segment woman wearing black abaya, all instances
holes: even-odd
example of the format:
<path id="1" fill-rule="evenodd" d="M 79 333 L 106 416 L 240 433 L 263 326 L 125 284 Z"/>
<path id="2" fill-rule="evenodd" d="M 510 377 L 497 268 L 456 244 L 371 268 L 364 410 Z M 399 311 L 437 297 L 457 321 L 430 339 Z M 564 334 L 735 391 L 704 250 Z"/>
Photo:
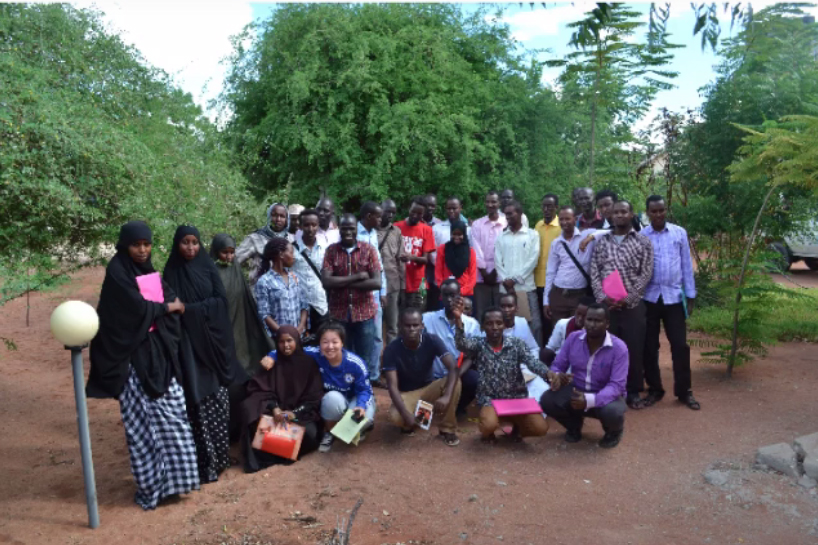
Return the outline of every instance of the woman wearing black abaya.
<path id="1" fill-rule="evenodd" d="M 244 465 L 246 473 L 252 473 L 274 464 L 289 462 L 289 460 L 252 448 L 251 444 L 260 418 L 264 414 L 272 414 L 277 421 L 287 420 L 305 427 L 305 432 L 299 452 L 300 457 L 318 448 L 320 439 L 320 406 L 324 393 L 322 377 L 318 366 L 314 359 L 305 353 L 301 344 L 301 335 L 295 327 L 284 325 L 279 328 L 277 336 L 277 352 L 274 366 L 271 370 L 260 369 L 247 385 L 247 398 L 242 405 L 242 448 L 244 455 Z"/>
<path id="2" fill-rule="evenodd" d="M 231 236 L 222 233 L 214 236 L 210 249 L 210 255 L 215 263 L 226 292 L 229 318 L 232 325 L 237 360 L 250 378 L 260 368 L 259 362 L 274 346 L 271 339 L 266 335 L 258 318 L 256 302 L 239 265 L 235 260 L 236 242 Z M 239 440 L 241 432 L 241 403 L 245 397 L 245 384 L 237 381 L 228 389 L 230 400 L 230 442 Z"/>
<path id="3" fill-rule="evenodd" d="M 171 252 L 164 270 L 164 278 L 186 306 L 182 320 L 182 331 L 180 360 L 188 404 L 188 411 L 196 444 L 200 479 L 203 483 L 216 482 L 220 473 L 230 465 L 228 425 L 229 415 L 229 399 L 227 387 L 235 382 L 242 382 L 241 378 L 245 373 L 236 359 L 232 329 L 228 316 L 228 305 L 224 287 L 215 266 L 206 251 L 202 250 L 199 232 L 195 227 L 179 226 L 176 231 Z"/>
<path id="4" fill-rule="evenodd" d="M 144 222 L 132 221 L 122 226 L 116 247 L 117 252 L 107 267 L 98 305 L 100 329 L 90 346 L 90 372 L 86 390 L 89 397 L 118 399 L 129 450 L 131 466 L 137 488 L 134 500 L 144 509 L 154 509 L 163 498 L 200 489 L 194 441 L 185 408 L 185 394 L 177 379 L 179 375 L 178 357 L 180 334 L 179 314 L 184 313 L 185 307 L 166 283 L 162 282 L 164 303 L 146 301 L 139 289 L 137 278 L 155 272 L 150 259 L 152 240 L 151 230 Z"/>

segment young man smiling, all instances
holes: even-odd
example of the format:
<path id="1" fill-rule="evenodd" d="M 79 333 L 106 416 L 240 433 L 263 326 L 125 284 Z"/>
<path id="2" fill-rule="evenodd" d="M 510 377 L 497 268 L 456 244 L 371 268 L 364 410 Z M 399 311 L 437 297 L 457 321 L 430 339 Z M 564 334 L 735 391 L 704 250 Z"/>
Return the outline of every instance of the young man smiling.
<path id="1" fill-rule="evenodd" d="M 424 298 L 420 291 L 421 284 L 424 279 L 430 253 L 435 251 L 433 229 L 423 221 L 426 210 L 426 197 L 417 196 L 412 199 L 407 219 L 396 223 L 402 234 L 403 251 L 399 258 L 405 266 L 405 289 L 402 290 L 402 308 L 411 307 L 424 309 Z"/>

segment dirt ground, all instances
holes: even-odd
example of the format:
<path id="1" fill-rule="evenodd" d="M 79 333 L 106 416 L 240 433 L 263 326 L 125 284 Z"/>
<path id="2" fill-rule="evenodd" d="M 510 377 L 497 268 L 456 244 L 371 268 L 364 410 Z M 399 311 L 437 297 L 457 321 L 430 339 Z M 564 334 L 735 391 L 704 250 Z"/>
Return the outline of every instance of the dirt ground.
<path id="1" fill-rule="evenodd" d="M 237 466 L 228 470 L 216 484 L 147 513 L 133 503 L 134 488 L 116 400 L 90 400 L 89 409 L 101 521 L 99 530 L 88 529 L 68 353 L 51 337 L 48 327 L 49 314 L 62 300 L 81 299 L 96 305 L 103 270 L 86 270 L 57 292 L 32 296 L 31 327 L 25 328 L 25 300 L 15 300 L 2 308 L 0 332 L 18 342 L 18 352 L 0 352 L 0 543 L 20 544 L 318 544 L 361 497 L 364 501 L 352 531 L 352 545 L 407 544 L 670 544 L 729 543 L 790 545 L 818 543 L 818 494 L 796 486 L 789 478 L 751 469 L 756 448 L 817 431 L 818 354 L 813 344 L 787 344 L 772 348 L 768 358 L 738 370 L 731 381 L 723 381 L 723 369 L 694 364 L 693 385 L 704 409 L 695 413 L 667 398 L 655 408 L 627 414 L 625 437 L 619 447 L 608 452 L 595 446 L 602 433 L 598 422 L 588 421 L 583 442 L 567 446 L 556 423 L 547 437 L 516 445 L 502 440 L 495 446 L 481 446 L 474 423 L 463 422 L 461 446 L 451 449 L 427 433 L 404 439 L 383 420 L 389 404 L 385 390 L 377 391 L 379 410 L 376 429 L 358 449 L 336 446 L 330 454 L 313 453 L 294 465 L 246 476 Z M 702 475 L 710 467 L 726 471 L 730 481 L 720 487 L 706 483 Z M 672 385 L 668 354 L 663 346 L 663 370 L 667 389 Z M 296 510 L 313 522 L 288 520 Z"/>
<path id="2" fill-rule="evenodd" d="M 787 288 L 795 289 L 800 287 L 805 288 L 818 288 L 818 272 L 809 270 L 804 261 L 800 261 L 793 264 L 790 270 L 786 275 L 776 274 L 771 275 L 776 282 Z"/>

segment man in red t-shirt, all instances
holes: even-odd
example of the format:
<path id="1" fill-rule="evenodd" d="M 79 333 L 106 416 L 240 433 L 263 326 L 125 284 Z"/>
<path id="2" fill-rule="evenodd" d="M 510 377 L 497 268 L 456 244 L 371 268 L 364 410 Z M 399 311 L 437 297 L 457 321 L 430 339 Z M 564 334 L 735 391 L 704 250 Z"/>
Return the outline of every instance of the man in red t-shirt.
<path id="1" fill-rule="evenodd" d="M 402 233 L 403 251 L 399 259 L 405 264 L 405 284 L 401 290 L 401 308 L 413 307 L 423 311 L 425 306 L 423 296 L 420 292 L 421 281 L 424 280 L 426 265 L 429 261 L 428 255 L 435 250 L 435 245 L 433 231 L 431 227 L 422 221 L 426 210 L 426 197 L 417 196 L 412 199 L 407 220 L 395 223 Z"/>

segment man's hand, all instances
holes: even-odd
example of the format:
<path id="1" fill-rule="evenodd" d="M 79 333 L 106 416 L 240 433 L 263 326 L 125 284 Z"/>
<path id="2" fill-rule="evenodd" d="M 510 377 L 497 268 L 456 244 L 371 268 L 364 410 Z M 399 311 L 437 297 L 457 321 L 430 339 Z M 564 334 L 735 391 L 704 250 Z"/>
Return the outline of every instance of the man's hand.
<path id="1" fill-rule="evenodd" d="M 587 402 L 585 397 L 583 393 L 578 391 L 576 388 L 573 391 L 571 399 L 571 407 L 576 410 L 585 410 L 587 406 Z"/>
<path id="2" fill-rule="evenodd" d="M 273 358 L 269 356 L 264 356 L 261 361 L 261 365 L 264 369 L 269 371 L 269 370 L 273 368 L 275 362 Z"/>
<path id="3" fill-rule="evenodd" d="M 594 238 L 593 234 L 589 234 L 581 241 L 579 247 L 580 251 L 585 251 L 588 246 L 594 239 Z"/>
<path id="4" fill-rule="evenodd" d="M 456 323 L 461 324 L 462 322 L 462 317 L 465 307 L 465 303 L 462 296 L 458 296 L 453 303 L 452 308 L 452 314 Z"/>
<path id="5" fill-rule="evenodd" d="M 695 299 L 691 298 L 687 298 L 687 309 L 688 317 L 692 316 L 695 305 Z"/>
<path id="6" fill-rule="evenodd" d="M 445 395 L 439 398 L 434 404 L 434 411 L 440 414 L 444 414 L 448 408 L 450 401 L 450 397 Z"/>
<path id="7" fill-rule="evenodd" d="M 625 303 L 625 299 L 619 300 L 614 300 L 609 297 L 605 297 L 604 303 L 608 306 L 610 310 L 618 310 L 624 307 Z"/>
<path id="8" fill-rule="evenodd" d="M 552 390 L 557 391 L 568 384 L 573 380 L 573 375 L 564 373 L 560 373 L 549 371 L 547 374 L 548 381 Z"/>
<path id="9" fill-rule="evenodd" d="M 416 422 L 414 416 L 408 410 L 404 410 L 402 415 L 403 423 L 404 421 L 403 429 L 408 431 L 413 430 L 416 426 Z"/>
<path id="10" fill-rule="evenodd" d="M 504 286 L 508 293 L 512 293 L 515 292 L 514 287 L 516 283 L 514 279 L 510 278 L 506 278 L 503 282 L 503 286 Z"/>
<path id="11" fill-rule="evenodd" d="M 553 316 L 549 305 L 544 305 L 543 308 L 543 316 L 549 320 L 553 320 Z"/>
<path id="12" fill-rule="evenodd" d="M 356 273 L 356 281 L 364 281 L 369 280 L 370 276 L 369 273 L 365 272 L 361 271 L 363 272 Z"/>

